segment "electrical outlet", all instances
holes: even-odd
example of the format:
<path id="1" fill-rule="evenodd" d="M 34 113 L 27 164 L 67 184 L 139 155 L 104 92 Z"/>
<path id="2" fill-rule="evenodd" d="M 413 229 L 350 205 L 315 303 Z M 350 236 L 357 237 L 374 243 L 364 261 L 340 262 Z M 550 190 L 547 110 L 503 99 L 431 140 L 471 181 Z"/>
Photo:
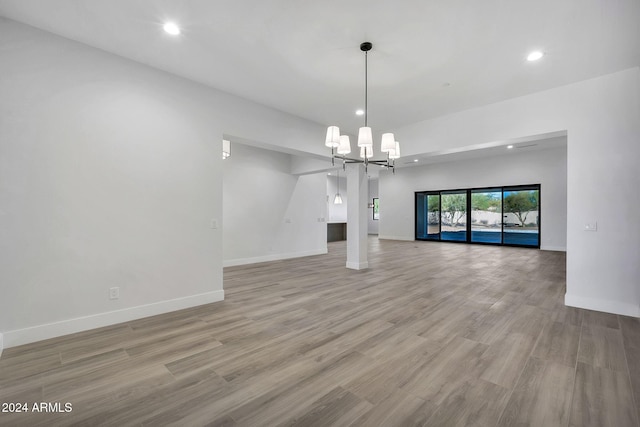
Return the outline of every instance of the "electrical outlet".
<path id="1" fill-rule="evenodd" d="M 109 289 L 109 299 L 112 300 L 119 299 L 119 291 L 120 291 L 119 287 L 113 287 Z"/>
<path id="2" fill-rule="evenodd" d="M 210 221 L 210 228 L 213 229 L 217 229 L 218 227 L 218 223 L 216 219 L 212 218 Z"/>

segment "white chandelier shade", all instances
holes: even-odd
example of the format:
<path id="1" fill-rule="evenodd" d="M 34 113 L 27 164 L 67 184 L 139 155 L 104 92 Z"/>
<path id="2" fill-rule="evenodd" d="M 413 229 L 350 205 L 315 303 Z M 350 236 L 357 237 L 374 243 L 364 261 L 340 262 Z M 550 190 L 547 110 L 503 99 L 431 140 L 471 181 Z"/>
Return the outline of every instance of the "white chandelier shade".
<path id="1" fill-rule="evenodd" d="M 370 127 L 362 127 L 359 129 L 358 142 L 358 147 L 373 147 L 373 144 L 372 131 Z"/>
<path id="2" fill-rule="evenodd" d="M 341 135 L 340 137 L 340 141 L 339 145 L 337 149 L 337 153 L 340 155 L 345 155 L 351 153 L 351 149 L 349 136 L 347 135 Z"/>
<path id="3" fill-rule="evenodd" d="M 396 159 L 400 158 L 400 145 L 398 141 L 395 141 L 395 146 L 394 150 L 390 150 L 388 153 L 390 159 Z"/>
<path id="4" fill-rule="evenodd" d="M 327 132 L 325 144 L 327 147 L 334 148 L 338 147 L 340 143 L 340 132 L 339 127 L 335 126 L 329 126 L 327 130 Z"/>
<path id="5" fill-rule="evenodd" d="M 389 152 L 395 150 L 396 146 L 396 142 L 393 133 L 385 133 L 382 135 L 381 146 L 381 151 L 384 152 Z"/>

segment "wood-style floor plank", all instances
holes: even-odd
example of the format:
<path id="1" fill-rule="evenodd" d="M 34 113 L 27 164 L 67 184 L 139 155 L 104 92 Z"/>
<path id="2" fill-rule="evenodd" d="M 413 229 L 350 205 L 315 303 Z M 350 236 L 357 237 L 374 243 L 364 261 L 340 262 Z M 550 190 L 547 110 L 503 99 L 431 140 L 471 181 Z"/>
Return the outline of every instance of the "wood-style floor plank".
<path id="1" fill-rule="evenodd" d="M 578 361 L 584 363 L 590 364 L 596 367 L 602 367 L 623 372 L 628 372 L 627 364 L 624 349 L 622 334 L 619 329 L 611 329 L 606 327 L 583 324 L 578 355 Z"/>
<path id="2" fill-rule="evenodd" d="M 638 427 L 640 380 L 640 320 L 564 306 L 566 261 L 564 253 L 515 248 L 438 243 L 369 240 L 369 270 L 354 271 L 344 268 L 346 242 L 331 242 L 327 255 L 224 268 L 225 301 L 138 320 L 4 350 L 0 363 L 0 402 L 70 402 L 74 407 L 71 413 L 0 413 L 0 425 L 51 426 L 87 425 L 138 426 L 386 426 L 548 426 L 609 425 Z"/>
<path id="3" fill-rule="evenodd" d="M 430 426 L 442 426 L 461 427 L 469 425 L 487 427 L 496 425 L 510 397 L 510 390 L 506 388 L 479 379 L 466 382 L 439 405 L 425 425 Z"/>
<path id="4" fill-rule="evenodd" d="M 608 427 L 637 426 L 638 422 L 636 409 L 634 404 L 628 375 L 624 373 L 583 363 L 578 363 L 576 375 L 575 393 L 571 413 L 571 427 Z"/>
<path id="5" fill-rule="evenodd" d="M 506 427 L 526 425 L 537 426 L 564 426 L 568 424 L 571 405 L 571 399 L 574 386 L 574 369 L 555 362 L 545 361 L 534 358 L 530 358 L 517 384 L 498 425 Z"/>
<path id="6" fill-rule="evenodd" d="M 569 323 L 564 323 L 555 321 L 547 325 L 542 332 L 534 350 L 533 356 L 546 360 L 553 361 L 564 364 L 570 367 L 575 367 L 578 350 L 580 334 L 580 327 Z"/>

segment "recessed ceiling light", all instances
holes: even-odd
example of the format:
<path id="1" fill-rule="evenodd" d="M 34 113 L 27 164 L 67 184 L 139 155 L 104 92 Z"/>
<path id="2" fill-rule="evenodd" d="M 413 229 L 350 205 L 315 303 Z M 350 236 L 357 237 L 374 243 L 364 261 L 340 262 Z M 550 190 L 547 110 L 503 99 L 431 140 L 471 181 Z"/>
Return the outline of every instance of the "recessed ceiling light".
<path id="1" fill-rule="evenodd" d="M 358 116 L 360 116 L 364 115 L 364 110 L 360 109 L 356 110 L 355 114 Z"/>
<path id="2" fill-rule="evenodd" d="M 416 162 L 420 161 L 417 159 L 412 160 L 415 162 Z"/>
<path id="3" fill-rule="evenodd" d="M 508 145 L 507 148 L 510 149 L 514 148 L 514 146 L 512 145 Z"/>
<path id="4" fill-rule="evenodd" d="M 541 59 L 544 55 L 544 53 L 540 51 L 533 51 L 527 56 L 527 60 L 530 61 L 535 61 Z"/>
<path id="5" fill-rule="evenodd" d="M 168 22 L 164 24 L 163 28 L 166 33 L 173 35 L 179 35 L 181 32 L 180 28 L 174 23 L 172 22 Z"/>

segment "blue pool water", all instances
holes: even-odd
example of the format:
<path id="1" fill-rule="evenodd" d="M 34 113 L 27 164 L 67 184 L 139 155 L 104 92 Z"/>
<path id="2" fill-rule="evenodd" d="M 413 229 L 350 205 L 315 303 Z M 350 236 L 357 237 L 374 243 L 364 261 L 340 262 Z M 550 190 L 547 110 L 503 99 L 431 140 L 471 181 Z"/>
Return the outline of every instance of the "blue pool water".
<path id="1" fill-rule="evenodd" d="M 539 233 L 536 231 L 504 231 L 504 244 L 530 246 L 538 246 Z M 501 233 L 493 231 L 471 231 L 471 241 L 477 243 L 501 243 Z M 437 240 L 440 235 L 442 241 L 466 241 L 467 235 L 466 231 L 449 232 L 445 231 L 440 234 L 431 234 L 427 236 L 418 236 L 418 238 Z"/>

